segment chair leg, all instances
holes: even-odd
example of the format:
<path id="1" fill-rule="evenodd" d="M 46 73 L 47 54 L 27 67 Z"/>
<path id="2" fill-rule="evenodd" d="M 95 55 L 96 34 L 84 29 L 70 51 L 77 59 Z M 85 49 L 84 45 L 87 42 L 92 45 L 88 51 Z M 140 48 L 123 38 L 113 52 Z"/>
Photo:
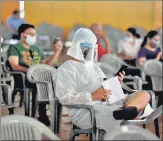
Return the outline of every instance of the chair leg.
<path id="1" fill-rule="evenodd" d="M 146 125 L 144 124 L 143 123 L 143 128 L 146 129 Z"/>
<path id="2" fill-rule="evenodd" d="M 89 136 L 89 140 L 92 141 L 93 140 L 92 137 L 92 133 L 90 133 Z"/>
<path id="3" fill-rule="evenodd" d="M 17 94 L 17 91 L 13 91 L 12 96 L 12 103 L 14 103 L 16 94 Z M 14 114 L 14 108 L 8 108 L 9 114 L 10 115 Z"/>
<path id="4" fill-rule="evenodd" d="M 156 136 L 160 138 L 159 127 L 159 122 L 157 117 L 154 121 L 155 130 Z"/>
<path id="5" fill-rule="evenodd" d="M 24 94 L 24 102 L 25 104 L 24 103 L 25 112 L 25 116 L 30 116 L 29 109 L 30 111 L 30 93 L 28 88 L 27 87 L 25 91 L 26 91 Z"/>
<path id="6" fill-rule="evenodd" d="M 75 132 L 74 134 L 73 129 L 71 129 L 70 134 L 70 136 L 69 141 L 74 141 L 75 139 Z"/>
<path id="7" fill-rule="evenodd" d="M 57 134 L 61 133 L 60 132 L 60 127 L 62 118 L 61 114 L 62 116 L 62 107 L 59 103 L 58 110 L 58 115 L 56 116 L 58 116 L 57 120 L 58 118 L 57 127 Z"/>
<path id="8" fill-rule="evenodd" d="M 106 132 L 106 131 L 102 129 L 98 129 L 98 140 L 100 140 L 98 141 L 103 140 L 104 135 Z"/>
<path id="9" fill-rule="evenodd" d="M 19 107 L 22 107 L 23 102 L 24 98 L 24 92 L 22 91 L 20 91 L 20 100 Z"/>

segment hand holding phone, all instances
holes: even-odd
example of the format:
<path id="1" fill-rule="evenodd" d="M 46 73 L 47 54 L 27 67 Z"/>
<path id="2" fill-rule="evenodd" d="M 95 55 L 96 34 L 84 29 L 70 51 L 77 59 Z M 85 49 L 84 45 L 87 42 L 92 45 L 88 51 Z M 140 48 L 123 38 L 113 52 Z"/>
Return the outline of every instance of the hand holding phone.
<path id="1" fill-rule="evenodd" d="M 128 66 L 124 65 L 121 66 L 121 67 L 115 75 L 115 76 L 119 76 L 120 71 L 122 74 L 123 70 L 125 73 Z"/>

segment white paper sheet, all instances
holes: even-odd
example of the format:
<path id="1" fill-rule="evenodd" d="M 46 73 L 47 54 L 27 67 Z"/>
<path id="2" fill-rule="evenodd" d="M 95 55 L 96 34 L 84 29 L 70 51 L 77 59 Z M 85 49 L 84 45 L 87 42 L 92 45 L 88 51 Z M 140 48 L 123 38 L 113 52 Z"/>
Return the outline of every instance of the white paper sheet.
<path id="1" fill-rule="evenodd" d="M 110 89 L 112 93 L 110 96 L 109 100 L 108 98 L 108 103 L 111 104 L 116 102 L 125 98 L 125 95 L 123 91 L 120 83 L 117 77 L 113 77 L 107 80 L 102 83 L 104 89 Z"/>

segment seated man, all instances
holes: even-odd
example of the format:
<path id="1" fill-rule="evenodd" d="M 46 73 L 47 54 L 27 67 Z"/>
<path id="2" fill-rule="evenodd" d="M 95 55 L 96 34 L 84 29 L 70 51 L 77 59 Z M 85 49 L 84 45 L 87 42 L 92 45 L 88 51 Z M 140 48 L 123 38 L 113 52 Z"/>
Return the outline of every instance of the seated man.
<path id="1" fill-rule="evenodd" d="M 34 26 L 29 24 L 22 24 L 19 28 L 18 30 L 20 38 L 20 42 L 19 43 L 15 45 L 11 45 L 8 50 L 8 57 L 9 65 L 11 65 L 11 69 L 14 71 L 20 71 L 25 73 L 26 74 L 30 66 L 33 65 L 41 63 L 46 64 L 53 66 L 54 66 L 59 57 L 60 53 L 62 49 L 62 43 L 63 42 L 59 41 L 55 44 L 54 43 L 55 52 L 52 56 L 47 59 L 44 59 L 44 55 L 43 54 L 37 46 L 35 46 L 36 40 L 36 32 Z M 47 125 L 50 125 L 49 120 L 46 114 L 46 105 L 44 105 L 40 104 L 39 109 L 39 117 L 38 119 Z M 31 83 L 26 79 L 26 87 L 31 88 L 32 88 L 33 92 L 32 97 L 33 95 L 32 102 L 32 115 L 34 118 L 35 114 L 35 102 L 36 90 L 36 85 Z M 22 81 L 22 77 L 19 75 L 15 75 L 14 77 L 15 83 L 15 87 L 23 89 Z M 13 102 L 15 96 L 13 94 Z M 12 115 L 12 110 L 11 113 Z"/>
<path id="2" fill-rule="evenodd" d="M 112 93 L 111 91 L 102 88 L 102 83 L 105 77 L 104 73 L 101 70 L 98 65 L 93 62 L 96 55 L 95 49 L 96 47 L 97 39 L 93 32 L 88 29 L 82 28 L 75 33 L 72 45 L 72 47 L 68 50 L 67 55 L 71 56 L 71 60 L 67 61 L 58 68 L 56 78 L 56 95 L 59 100 L 63 105 L 68 104 L 89 104 L 93 106 L 95 110 L 96 122 L 96 126 L 108 132 L 111 131 L 113 126 L 120 125 L 122 119 L 133 119 L 137 117 L 142 111 L 150 101 L 150 95 L 145 91 L 139 91 L 135 93 L 129 98 L 127 95 L 125 100 L 114 103 L 116 104 L 107 105 L 102 102 L 103 100 L 107 100 Z M 84 109 L 77 109 L 71 108 L 69 113 L 72 119 L 73 124 L 81 128 L 91 128 L 91 120 L 89 111 Z M 121 82 L 123 79 L 124 73 L 122 72 L 118 78 Z M 114 112 L 114 118 L 113 115 L 113 110 Z M 120 120 L 115 120 L 115 118 L 118 119 Z"/>
<path id="3" fill-rule="evenodd" d="M 25 22 L 23 18 L 20 18 L 20 11 L 16 9 L 16 10 L 13 11 L 12 16 L 8 18 L 7 22 L 7 26 L 11 29 L 17 32 L 20 25 L 24 23 L 25 23 Z"/>

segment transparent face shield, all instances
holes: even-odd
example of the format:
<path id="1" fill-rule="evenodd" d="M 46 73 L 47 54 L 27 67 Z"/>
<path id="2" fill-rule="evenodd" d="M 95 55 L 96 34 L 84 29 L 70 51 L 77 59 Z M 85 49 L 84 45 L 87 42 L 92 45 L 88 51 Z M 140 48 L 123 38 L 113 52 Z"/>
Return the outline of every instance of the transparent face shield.
<path id="1" fill-rule="evenodd" d="M 85 43 L 80 43 L 80 47 L 82 51 L 83 56 L 85 61 L 88 61 L 97 62 L 97 44 Z"/>

